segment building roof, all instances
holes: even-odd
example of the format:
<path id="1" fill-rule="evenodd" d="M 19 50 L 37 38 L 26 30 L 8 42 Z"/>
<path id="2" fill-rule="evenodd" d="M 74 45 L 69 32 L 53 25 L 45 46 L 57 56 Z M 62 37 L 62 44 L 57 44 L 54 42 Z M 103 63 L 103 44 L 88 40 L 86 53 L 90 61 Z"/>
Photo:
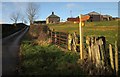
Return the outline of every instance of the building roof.
<path id="1" fill-rule="evenodd" d="M 94 11 L 87 14 L 90 15 L 102 15 Z"/>
<path id="2" fill-rule="evenodd" d="M 103 15 L 103 17 L 111 17 L 113 16 L 107 15 Z"/>
<path id="3" fill-rule="evenodd" d="M 52 14 L 46 18 L 57 18 L 55 17 L 59 18 L 61 18 L 53 13 L 55 12 L 52 12 Z"/>

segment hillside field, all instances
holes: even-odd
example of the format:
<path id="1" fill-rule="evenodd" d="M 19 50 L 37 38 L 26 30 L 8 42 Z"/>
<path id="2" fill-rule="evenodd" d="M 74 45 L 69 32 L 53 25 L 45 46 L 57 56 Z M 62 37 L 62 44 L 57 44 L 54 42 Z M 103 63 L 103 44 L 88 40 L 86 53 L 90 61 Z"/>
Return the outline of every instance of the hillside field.
<path id="1" fill-rule="evenodd" d="M 82 27 L 83 31 L 83 36 L 92 36 L 90 35 L 95 36 L 105 36 L 106 38 L 107 43 L 112 43 L 110 44 L 114 45 L 115 40 L 118 40 L 118 31 L 120 28 L 118 28 L 118 21 L 114 20 L 115 21 L 108 21 L 94 22 L 85 22 L 85 26 Z M 78 23 L 74 24 L 76 23 L 65 22 L 67 23 L 52 24 L 48 24 L 49 28 L 54 29 L 56 30 L 54 31 L 66 32 L 71 33 L 76 32 L 78 35 L 79 30 L 78 32 L 79 28 Z"/>

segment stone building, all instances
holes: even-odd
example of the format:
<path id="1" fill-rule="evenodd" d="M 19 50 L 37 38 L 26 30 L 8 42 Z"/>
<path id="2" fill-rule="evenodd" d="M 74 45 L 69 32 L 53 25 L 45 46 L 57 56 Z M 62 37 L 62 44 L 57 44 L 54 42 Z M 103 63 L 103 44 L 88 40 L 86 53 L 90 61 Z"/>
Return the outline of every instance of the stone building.
<path id="1" fill-rule="evenodd" d="M 112 20 L 112 16 L 108 15 L 103 15 L 103 19 L 104 21 L 108 21 Z"/>
<path id="2" fill-rule="evenodd" d="M 97 21 L 109 21 L 113 19 L 112 16 L 108 15 L 101 15 L 101 14 L 94 11 L 87 14 L 88 15 L 90 16 L 90 19 L 87 21 L 92 21 L 90 22 Z"/>
<path id="3" fill-rule="evenodd" d="M 95 21 L 99 21 L 103 20 L 103 16 L 100 14 L 94 11 L 87 14 L 88 15 L 90 16 L 90 19 L 87 21 L 92 21 L 90 22 Z"/>
<path id="4" fill-rule="evenodd" d="M 61 22 L 60 21 L 60 17 L 54 14 L 54 12 L 52 12 L 52 14 L 46 18 L 46 24 L 57 23 Z"/>

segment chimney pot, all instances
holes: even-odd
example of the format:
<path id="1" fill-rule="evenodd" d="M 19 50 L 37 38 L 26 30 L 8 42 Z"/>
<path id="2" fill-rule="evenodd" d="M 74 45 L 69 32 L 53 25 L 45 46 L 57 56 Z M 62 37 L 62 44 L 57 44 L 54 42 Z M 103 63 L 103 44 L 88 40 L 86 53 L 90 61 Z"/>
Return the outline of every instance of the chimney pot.
<path id="1" fill-rule="evenodd" d="M 52 15 L 54 15 L 54 12 L 52 12 Z"/>

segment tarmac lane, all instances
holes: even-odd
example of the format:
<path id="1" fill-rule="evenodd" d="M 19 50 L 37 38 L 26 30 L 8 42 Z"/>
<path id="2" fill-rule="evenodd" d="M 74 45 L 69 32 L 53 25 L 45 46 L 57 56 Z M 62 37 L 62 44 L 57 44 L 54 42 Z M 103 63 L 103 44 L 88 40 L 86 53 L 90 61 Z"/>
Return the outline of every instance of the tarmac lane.
<path id="1" fill-rule="evenodd" d="M 17 32 L 14 34 L 7 37 L 2 40 L 2 76 L 15 75 L 17 75 L 16 68 L 17 70 L 17 66 L 19 63 L 19 55 L 18 57 L 20 46 L 20 42 L 22 38 L 25 34 L 25 32 L 26 34 L 29 28 L 27 27 L 22 30 L 18 32 Z"/>

